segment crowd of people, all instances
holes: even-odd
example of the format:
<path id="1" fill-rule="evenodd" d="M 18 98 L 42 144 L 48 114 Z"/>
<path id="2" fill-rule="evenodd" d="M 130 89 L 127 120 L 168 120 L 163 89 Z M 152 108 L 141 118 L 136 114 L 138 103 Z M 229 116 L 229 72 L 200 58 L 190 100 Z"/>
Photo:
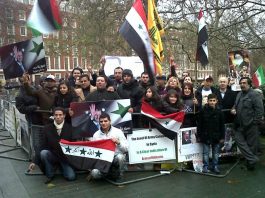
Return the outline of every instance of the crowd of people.
<path id="1" fill-rule="evenodd" d="M 242 154 L 246 160 L 248 170 L 253 170 L 258 160 L 257 152 L 258 150 L 259 125 L 263 124 L 264 107 L 261 94 L 254 90 L 251 86 L 251 79 L 248 77 L 241 77 L 240 82 L 241 92 L 232 91 L 229 85 L 229 79 L 221 76 L 218 80 L 218 87 L 214 86 L 214 79 L 210 76 L 206 76 L 199 87 L 194 86 L 193 81 L 189 73 L 184 71 L 182 76 L 178 77 L 173 71 L 169 76 L 161 75 L 157 76 L 153 79 L 147 72 L 143 72 L 139 80 L 134 77 L 133 72 L 129 69 L 115 68 L 112 76 L 106 76 L 103 67 L 98 74 L 93 72 L 91 66 L 85 74 L 81 68 L 74 68 L 69 78 L 61 79 L 57 82 L 53 75 L 49 75 L 43 78 L 37 86 L 31 82 L 29 75 L 25 74 L 19 79 L 21 84 L 19 93 L 16 99 L 16 108 L 25 115 L 30 124 L 45 125 L 43 132 L 45 134 L 45 141 L 40 150 L 40 154 L 34 159 L 34 163 L 30 164 L 29 170 L 33 170 L 36 163 L 40 166 L 48 178 L 47 182 L 50 182 L 54 176 L 53 167 L 59 164 L 62 168 L 64 177 L 69 180 L 74 180 L 76 177 L 74 171 L 71 166 L 67 161 L 60 149 L 59 140 L 64 139 L 74 141 L 71 136 L 71 117 L 74 113 L 70 108 L 71 102 L 95 101 L 125 99 L 130 99 L 131 105 L 127 112 L 132 113 L 140 113 L 142 100 L 146 101 L 155 109 L 166 114 L 182 111 L 186 112 L 182 126 L 183 128 L 197 126 L 197 140 L 203 144 L 203 172 L 208 173 L 210 170 L 217 174 L 221 173 L 218 166 L 219 145 L 224 141 L 224 124 L 234 122 L 235 124 L 235 140 Z M 125 161 L 124 155 L 128 149 L 128 143 L 123 133 L 111 125 L 111 118 L 103 113 L 99 119 L 100 125 L 93 138 L 94 140 L 111 138 L 118 148 L 113 163 L 113 167 L 117 167 L 119 173 L 116 178 L 121 178 L 123 172 L 123 168 Z M 140 126 L 147 127 L 146 119 L 140 119 L 133 115 L 133 126 L 136 127 Z M 90 178 L 100 178 L 107 175 L 103 175 L 97 170 L 91 170 Z M 212 165 L 209 164 L 209 155 L 210 145 L 212 148 L 213 155 Z M 52 109 L 54 120 L 50 119 Z"/>

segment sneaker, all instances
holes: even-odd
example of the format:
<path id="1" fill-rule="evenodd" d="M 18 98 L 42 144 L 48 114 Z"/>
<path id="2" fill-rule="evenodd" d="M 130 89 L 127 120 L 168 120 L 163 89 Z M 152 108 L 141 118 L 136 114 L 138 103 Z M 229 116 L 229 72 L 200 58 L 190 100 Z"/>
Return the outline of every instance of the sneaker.
<path id="1" fill-rule="evenodd" d="M 218 167 L 216 166 L 213 168 L 213 172 L 216 174 L 220 174 L 220 171 Z"/>
<path id="2" fill-rule="evenodd" d="M 47 178 L 47 180 L 43 183 L 47 184 L 51 183 L 52 179 L 53 181 L 53 176 L 52 178 Z"/>
<path id="3" fill-rule="evenodd" d="M 210 171 L 209 172 L 208 167 L 203 167 L 203 168 L 202 172 L 205 173 L 209 173 Z"/>
<path id="4" fill-rule="evenodd" d="M 251 171 L 255 170 L 255 167 L 256 163 L 251 163 L 247 162 L 247 170 Z"/>
<path id="5" fill-rule="evenodd" d="M 93 180 L 91 179 L 93 179 L 91 174 L 89 173 L 87 177 L 86 176 L 86 180 L 89 182 Z"/>

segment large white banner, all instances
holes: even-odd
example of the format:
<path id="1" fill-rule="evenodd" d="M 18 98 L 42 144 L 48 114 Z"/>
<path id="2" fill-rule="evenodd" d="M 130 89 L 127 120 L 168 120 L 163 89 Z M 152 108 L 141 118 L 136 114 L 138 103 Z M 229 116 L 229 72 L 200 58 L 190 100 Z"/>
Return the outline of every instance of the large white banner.
<path id="1" fill-rule="evenodd" d="M 162 134 L 156 129 L 152 129 L 152 131 L 149 131 L 149 129 L 142 129 L 144 130 L 139 130 L 133 131 L 133 133 L 132 134 L 128 134 L 127 137 L 129 144 L 129 163 L 131 164 L 140 163 L 144 163 L 158 161 L 162 161 L 176 159 L 175 145 L 174 140 L 171 140 L 166 137 Z"/>
<path id="2" fill-rule="evenodd" d="M 109 76 L 114 74 L 114 69 L 117 67 L 121 67 L 124 69 L 131 69 L 135 78 L 141 76 L 141 73 L 144 72 L 144 67 L 143 63 L 139 57 L 137 56 L 125 57 L 127 56 L 105 56 L 106 64 L 105 62 L 104 70 L 106 75 Z"/>

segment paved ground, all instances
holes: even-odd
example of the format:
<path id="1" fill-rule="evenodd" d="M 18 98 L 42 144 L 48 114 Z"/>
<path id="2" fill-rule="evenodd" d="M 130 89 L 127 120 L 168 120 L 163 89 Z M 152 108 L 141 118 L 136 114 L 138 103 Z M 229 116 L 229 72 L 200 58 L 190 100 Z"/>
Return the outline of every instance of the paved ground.
<path id="1" fill-rule="evenodd" d="M 263 154 L 259 163 L 255 171 L 247 171 L 244 166 L 242 161 L 233 169 L 229 175 L 223 178 L 219 178 L 185 172 L 176 171 L 169 175 L 159 177 L 122 186 L 116 186 L 111 184 L 106 181 L 97 181 L 87 182 L 86 178 L 86 174 L 79 174 L 77 180 L 73 182 L 66 182 L 59 174 L 55 179 L 50 185 L 44 185 L 45 177 L 41 175 L 37 176 L 32 176 L 24 175 L 28 165 L 28 162 L 17 161 L 8 159 L 0 158 L 0 198 L 54 198 L 61 197 L 65 198 L 84 197 L 106 197 L 111 198 L 126 197 L 130 198 L 153 197 L 165 198 L 170 197 L 198 197 L 202 198 L 207 197 L 221 198 L 226 197 L 265 197 L 265 155 Z M 158 172 L 131 172 L 126 174 L 126 178 L 139 178 L 156 174 Z M 25 153 L 21 150 L 17 150 L 8 153 L 9 156 L 13 156 L 26 157 Z M 232 164 L 226 164 L 221 167 L 223 170 Z M 0 145 L 0 152 L 8 148 Z M 265 139 L 262 139 L 263 145 L 265 147 Z"/>

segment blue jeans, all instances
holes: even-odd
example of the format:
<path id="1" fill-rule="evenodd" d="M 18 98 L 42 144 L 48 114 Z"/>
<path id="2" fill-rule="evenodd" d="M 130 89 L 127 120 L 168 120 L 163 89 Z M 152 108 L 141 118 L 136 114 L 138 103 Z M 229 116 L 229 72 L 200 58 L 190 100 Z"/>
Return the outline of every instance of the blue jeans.
<path id="1" fill-rule="evenodd" d="M 55 155 L 50 151 L 48 150 L 42 150 L 40 154 L 41 160 L 41 161 L 45 166 L 45 172 L 47 177 L 50 178 L 54 177 L 54 173 L 55 165 L 59 163 L 62 169 L 63 175 L 67 180 L 71 181 L 76 179 L 76 175 L 72 167 L 66 162 L 64 162 L 61 160 Z"/>
<path id="2" fill-rule="evenodd" d="M 213 168 L 218 165 L 219 152 L 220 146 L 219 144 L 213 144 L 211 145 L 212 147 L 212 164 Z M 209 166 L 209 157 L 210 145 L 207 144 L 203 144 L 203 166 L 208 168 Z"/>

